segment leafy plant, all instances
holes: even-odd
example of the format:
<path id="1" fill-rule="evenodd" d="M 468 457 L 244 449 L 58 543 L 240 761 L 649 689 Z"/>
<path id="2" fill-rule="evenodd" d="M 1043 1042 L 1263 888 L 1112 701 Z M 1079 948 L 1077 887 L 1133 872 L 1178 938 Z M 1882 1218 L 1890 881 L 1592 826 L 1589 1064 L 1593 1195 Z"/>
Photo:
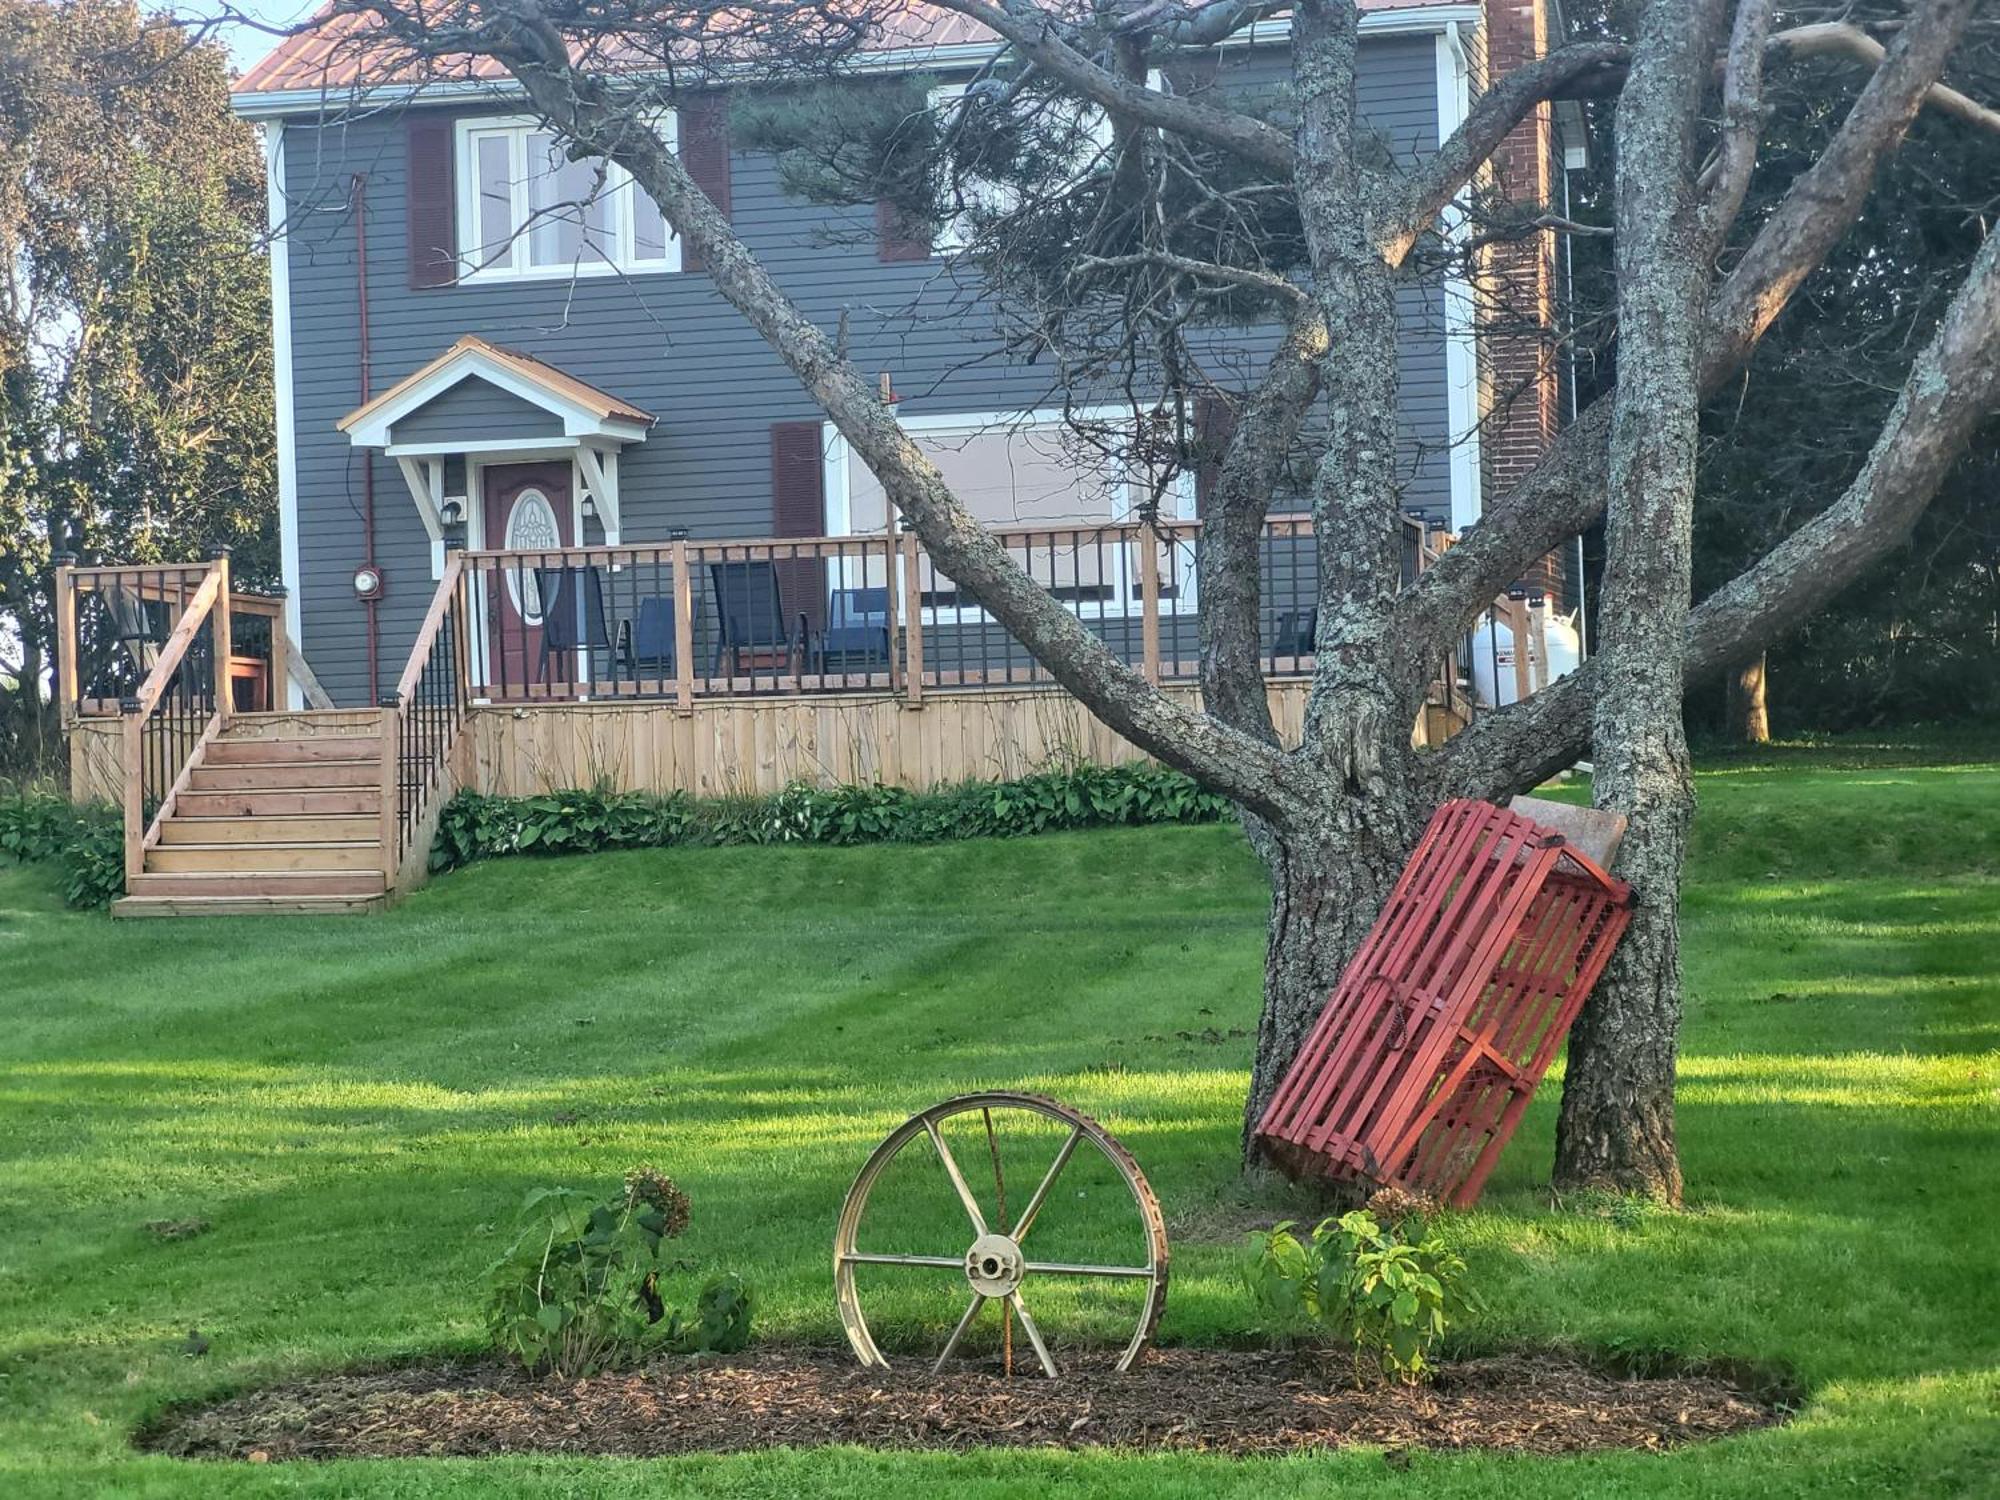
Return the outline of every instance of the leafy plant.
<path id="1" fill-rule="evenodd" d="M 1302 1241 L 1290 1220 L 1254 1237 L 1258 1249 L 1244 1271 L 1247 1286 L 1263 1311 L 1284 1331 L 1313 1322 L 1353 1347 L 1358 1375 L 1363 1361 L 1372 1361 L 1382 1373 L 1411 1383 L 1429 1377 L 1432 1352 L 1454 1319 L 1471 1306 L 1464 1263 L 1420 1212 L 1385 1224 L 1368 1208 L 1324 1220 Z"/>
<path id="2" fill-rule="evenodd" d="M 619 1197 L 598 1203 L 570 1189 L 538 1189 L 524 1200 L 522 1227 L 509 1249 L 488 1269 L 487 1329 L 497 1349 L 531 1369 L 571 1378 L 629 1365 L 657 1348 L 682 1353 L 735 1352 L 748 1342 L 753 1302 L 748 1288 L 735 1275 L 716 1277 L 701 1290 L 693 1320 L 685 1321 L 665 1304 L 660 1289 L 662 1276 L 677 1267 L 662 1257 L 662 1246 L 685 1229 L 690 1214 L 687 1196 L 668 1177 L 643 1168 L 629 1176 Z"/>
<path id="3" fill-rule="evenodd" d="M 975 837 L 1006 837 L 1097 826 L 1208 822 L 1229 815 L 1229 803 L 1179 772 L 1141 763 L 1122 767 L 1070 766 L 1010 782 L 975 782 L 924 793 L 880 785 L 827 787 L 798 782 L 771 796 L 695 801 L 685 795 L 571 790 L 510 799 L 462 792 L 444 808 L 431 857 L 433 871 L 446 871 L 480 859 L 520 853 L 568 853 L 608 848 L 713 845 L 928 843 Z"/>
<path id="4" fill-rule="evenodd" d="M 61 795 L 23 790 L 0 794 L 0 852 L 25 862 L 54 862 L 61 867 L 65 901 L 74 908 L 102 907 L 124 893 L 123 822 L 114 810 L 97 806 L 76 807 Z"/>

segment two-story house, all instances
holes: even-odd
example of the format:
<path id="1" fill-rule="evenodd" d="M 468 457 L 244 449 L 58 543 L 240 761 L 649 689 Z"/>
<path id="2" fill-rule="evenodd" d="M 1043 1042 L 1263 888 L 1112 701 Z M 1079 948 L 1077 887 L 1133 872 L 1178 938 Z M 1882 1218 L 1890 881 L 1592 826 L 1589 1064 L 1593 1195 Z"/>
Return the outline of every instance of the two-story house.
<path id="1" fill-rule="evenodd" d="M 404 82 L 338 19 L 285 42 L 239 81 L 236 103 L 268 143 L 283 596 L 245 595 L 224 560 L 177 566 L 63 565 L 57 579 L 73 794 L 123 802 L 128 914 L 373 909 L 423 874 L 438 811 L 455 786 L 505 794 L 596 783 L 702 794 L 775 790 L 793 779 L 923 786 L 1137 753 L 1076 702 L 934 564 L 787 369 L 709 283 L 648 198 L 607 162 L 571 159 L 503 75 L 485 66 Z M 883 384 L 906 429 L 1015 560 L 1137 670 L 1175 695 L 1198 691 L 1199 515 L 1212 468 L 1155 437 L 1190 416 L 1148 393 L 1058 389 L 1045 366 L 1004 353 L 999 310 L 949 223 L 911 225 L 905 205 L 820 206 L 788 192 L 781 156 L 732 139 L 730 97 L 751 75 L 663 118 L 685 166 L 793 300 Z M 1542 452 L 1560 419 L 1565 385 L 1533 318 L 1491 324 L 1449 256 L 1400 283 L 1399 392 L 1406 566 L 1419 568 Z M 1546 50 L 1553 0 L 1362 0 L 1360 88 L 1364 117 L 1389 152 L 1420 158 L 1456 126 L 1484 79 Z M 1575 589 L 1560 566 L 1496 604 L 1437 680 L 1413 735 L 1447 734 L 1474 703 L 1524 695 L 1575 657 Z M 1277 503 L 1264 527 L 1261 644 L 1276 730 L 1296 739 L 1310 688 L 1317 585 L 1312 521 L 1296 504 Z M 858 65 L 948 96 L 996 52 L 978 28 L 912 0 Z M 1553 110 L 1527 119 L 1496 156 L 1496 178 L 1535 203 L 1560 202 L 1564 177 Z M 1217 45 L 1202 83 L 1265 90 L 1288 77 L 1282 14 Z M 1489 252 L 1516 297 L 1552 316 L 1560 288 L 1552 236 L 1538 233 Z M 1133 440 L 1081 446 L 1069 421 L 1079 405 Z"/>
<path id="2" fill-rule="evenodd" d="M 884 524 L 881 494 L 777 359 L 720 299 L 643 193 L 618 179 L 573 215 L 554 211 L 591 193 L 598 166 L 569 160 L 493 68 L 417 89 L 363 75 L 365 56 L 324 31 L 291 38 L 238 81 L 237 109 L 263 126 L 268 144 L 284 572 L 293 638 L 335 702 L 366 705 L 394 684 L 452 542 L 485 549 L 870 533 Z M 804 309 L 905 395 L 900 412 L 981 519 L 995 526 L 1085 524 L 1122 516 L 1129 487 L 1065 454 L 1045 369 L 970 356 L 993 334 L 949 271 L 949 227 L 916 239 L 891 213 L 809 206 L 785 194 L 774 157 L 732 147 L 726 104 L 714 96 L 669 123 L 691 172 Z M 1559 383 L 1531 339 L 1481 339 L 1469 298 L 1442 275 L 1404 289 L 1409 335 L 1400 354 L 1408 512 L 1444 531 L 1478 516 L 1482 487 L 1532 461 L 1556 421 Z M 1487 63 L 1512 66 L 1548 44 L 1546 0 L 1365 0 L 1362 90 L 1365 115 L 1398 153 L 1423 154 L 1458 123 Z M 913 9 L 867 64 L 925 71 L 948 84 L 993 55 L 994 42 L 958 16 Z M 508 615 L 521 643 L 477 642 L 475 671 L 533 676 L 538 583 L 531 576 L 485 606 Z M 1509 143 L 1502 170 L 1544 200 L 1559 190 L 1560 160 L 1546 111 Z M 1252 76 L 1284 68 L 1282 17 L 1217 48 L 1217 69 Z M 1124 609 L 1138 587 L 1122 564 L 1088 580 L 1089 564 L 1069 561 L 1050 574 L 1086 607 Z M 783 610 L 824 625 L 828 606 L 795 566 Z M 1273 594 L 1271 630 L 1297 635 L 1301 613 Z M 1187 476 L 1165 508 L 1194 515 L 1200 477 Z M 1515 391 L 1502 421 L 1482 423 L 1490 392 L 1503 383 Z M 605 628 L 629 640 L 638 623 L 629 606 Z M 1190 607 L 1194 582 L 1174 576 L 1167 591 Z M 947 600 L 942 623 L 964 625 L 969 612 Z M 832 582 L 883 579 L 836 568 Z"/>

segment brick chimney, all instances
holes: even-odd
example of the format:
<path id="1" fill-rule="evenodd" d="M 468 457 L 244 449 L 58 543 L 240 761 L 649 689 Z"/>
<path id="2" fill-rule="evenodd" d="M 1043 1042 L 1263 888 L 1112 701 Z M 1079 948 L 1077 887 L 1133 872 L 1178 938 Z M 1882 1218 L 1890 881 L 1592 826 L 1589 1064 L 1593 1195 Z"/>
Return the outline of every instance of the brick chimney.
<path id="1" fill-rule="evenodd" d="M 1552 337 L 1557 307 L 1557 246 L 1554 231 L 1542 231 L 1530 237 L 1492 246 L 1479 270 L 1481 316 L 1485 326 L 1482 369 L 1491 415 L 1482 434 L 1482 491 L 1489 499 L 1504 495 L 1530 471 L 1551 442 L 1561 420 L 1559 352 Z M 1493 157 L 1490 190 L 1530 211 L 1561 204 L 1561 186 L 1553 107 L 1543 103 L 1509 135 Z M 1551 44 L 1550 0 L 1484 0 L 1487 75 L 1492 81 L 1546 54 Z M 1546 591 L 1564 607 L 1571 603 L 1561 559 L 1551 557 L 1521 582 L 1531 589 Z"/>

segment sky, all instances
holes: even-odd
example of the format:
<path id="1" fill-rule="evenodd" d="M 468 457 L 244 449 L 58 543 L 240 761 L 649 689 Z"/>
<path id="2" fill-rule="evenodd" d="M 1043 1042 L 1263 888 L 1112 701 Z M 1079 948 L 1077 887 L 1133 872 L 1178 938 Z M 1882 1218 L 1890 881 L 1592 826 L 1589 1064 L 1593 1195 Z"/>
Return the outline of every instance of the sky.
<path id="1" fill-rule="evenodd" d="M 203 20 L 234 15 L 249 17 L 266 26 L 289 26 L 308 18 L 319 8 L 323 0 L 172 0 L 167 7 L 186 20 Z M 240 72 L 260 59 L 277 45 L 278 39 L 269 32 L 239 21 L 224 19 L 217 34 L 228 46 L 233 66 Z"/>

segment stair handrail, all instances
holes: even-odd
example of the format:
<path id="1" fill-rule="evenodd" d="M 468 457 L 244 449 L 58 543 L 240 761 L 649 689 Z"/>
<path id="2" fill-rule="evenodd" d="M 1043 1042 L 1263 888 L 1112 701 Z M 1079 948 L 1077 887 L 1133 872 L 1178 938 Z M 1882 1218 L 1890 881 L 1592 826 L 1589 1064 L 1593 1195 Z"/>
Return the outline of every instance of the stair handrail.
<path id="1" fill-rule="evenodd" d="M 124 859 L 127 884 L 143 873 L 145 850 L 156 842 L 199 753 L 226 725 L 230 712 L 228 671 L 230 586 L 228 552 L 220 550 L 211 560 L 199 586 L 182 611 L 146 677 L 132 696 L 119 700 L 123 726 L 123 791 Z M 211 670 L 197 681 L 187 680 L 180 671 L 205 622 L 211 622 Z M 156 753 L 148 754 L 147 732 L 171 690 L 182 711 L 171 719 L 163 718 L 155 737 Z M 158 794 L 150 821 L 145 817 L 149 775 Z"/>
<path id="2" fill-rule="evenodd" d="M 470 699 L 465 577 L 462 553 L 451 552 L 394 692 L 382 697 L 381 843 L 386 884 L 394 888 L 437 789 Z"/>

